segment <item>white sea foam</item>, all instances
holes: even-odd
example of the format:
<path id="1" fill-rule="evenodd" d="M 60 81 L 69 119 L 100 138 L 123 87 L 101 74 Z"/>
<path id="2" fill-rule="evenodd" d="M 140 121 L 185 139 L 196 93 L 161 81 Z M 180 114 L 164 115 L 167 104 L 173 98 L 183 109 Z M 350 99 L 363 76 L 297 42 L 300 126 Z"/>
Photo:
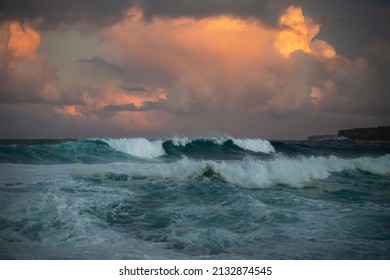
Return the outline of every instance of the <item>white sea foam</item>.
<path id="1" fill-rule="evenodd" d="M 119 163 L 107 165 L 102 165 L 88 166 L 87 169 L 94 174 L 99 173 L 103 175 L 106 172 L 118 172 L 129 175 L 130 181 L 133 176 L 142 176 L 146 178 L 157 180 L 164 179 L 168 179 L 176 181 L 188 180 L 202 176 L 206 169 L 211 169 L 225 181 L 244 187 L 269 187 L 279 184 L 283 184 L 293 186 L 303 186 L 304 184 L 313 180 L 319 180 L 328 178 L 333 173 L 361 170 L 375 174 L 384 175 L 390 174 L 390 155 L 386 155 L 378 158 L 366 157 L 351 159 L 342 159 L 335 156 L 325 157 L 307 157 L 295 159 L 280 157 L 269 160 L 220 161 L 198 161 L 185 158 L 175 162 L 165 163 Z M 89 171 L 84 169 L 83 171 L 78 171 L 88 176 Z"/>
<path id="2" fill-rule="evenodd" d="M 135 156 L 145 158 L 155 158 L 166 154 L 164 149 L 162 140 L 157 140 L 151 141 L 144 138 L 121 138 L 117 139 L 98 139 L 105 142 L 116 150 Z M 231 140 L 235 145 L 249 151 L 267 153 L 275 152 L 274 148 L 269 141 L 260 139 L 244 139 L 229 137 L 212 137 L 191 139 L 184 136 L 175 136 L 165 141 L 171 141 L 176 146 L 182 146 L 184 147 L 188 144 L 194 141 L 210 141 L 218 145 L 223 145 L 227 141 Z"/>
<path id="3" fill-rule="evenodd" d="M 122 138 L 118 139 L 101 139 L 113 148 L 117 150 L 137 157 L 148 158 L 154 158 L 159 157 L 165 154 L 165 150 L 163 148 L 161 140 L 150 141 L 144 138 Z"/>
<path id="4" fill-rule="evenodd" d="M 175 136 L 170 139 L 168 139 L 168 141 L 171 140 L 174 145 L 177 146 L 183 146 L 183 147 L 192 142 L 192 140 L 187 137 L 183 136 Z"/>
<path id="5" fill-rule="evenodd" d="M 176 136 L 170 139 L 174 145 L 179 146 L 185 146 L 190 143 L 194 141 L 208 141 L 212 142 L 217 145 L 223 145 L 227 141 L 231 140 L 235 145 L 243 149 L 255 152 L 270 153 L 275 152 L 275 149 L 269 141 L 261 139 L 252 139 L 248 138 L 244 139 L 227 136 L 221 137 L 212 137 L 200 138 L 190 139 L 186 137 L 180 136 Z"/>
<path id="6" fill-rule="evenodd" d="M 390 156 L 387 155 L 380 158 L 370 158 L 366 157 L 354 159 L 341 159 L 334 156 L 326 157 L 312 157 L 296 159 L 282 158 L 277 158 L 269 161 L 249 160 L 238 163 L 219 163 L 212 167 L 217 173 L 222 174 L 227 181 L 240 185 L 251 187 L 256 186 L 261 187 L 279 184 L 283 184 L 295 186 L 300 186 L 312 180 L 325 179 L 329 177 L 331 173 L 360 170 L 367 171 L 372 173 L 385 175 L 390 173 Z"/>
<path id="7" fill-rule="evenodd" d="M 238 146 L 244 149 L 256 152 L 268 153 L 275 152 L 274 148 L 269 141 L 260 139 L 238 139 L 232 138 L 233 143 Z"/>

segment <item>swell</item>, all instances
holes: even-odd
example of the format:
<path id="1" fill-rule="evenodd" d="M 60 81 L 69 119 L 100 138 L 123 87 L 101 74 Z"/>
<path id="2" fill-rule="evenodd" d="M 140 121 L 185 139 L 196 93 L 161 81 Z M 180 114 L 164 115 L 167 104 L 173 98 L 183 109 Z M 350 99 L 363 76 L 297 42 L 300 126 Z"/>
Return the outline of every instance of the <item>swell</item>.
<path id="1" fill-rule="evenodd" d="M 148 140 L 144 138 L 131 138 L 109 139 L 99 139 L 105 142 L 113 148 L 119 151 L 141 158 L 156 158 L 164 156 L 173 158 L 185 156 L 193 158 L 212 159 L 232 159 L 243 158 L 248 155 L 263 154 L 269 154 L 275 152 L 275 150 L 269 141 L 260 139 L 240 139 L 231 137 L 207 138 L 200 138 L 190 139 L 186 137 L 175 137 L 165 140 Z"/>
<path id="2" fill-rule="evenodd" d="M 328 156 L 332 155 L 345 158 L 353 158 L 365 156 L 379 156 L 387 154 L 390 154 L 390 142 L 367 142 L 344 139 L 345 140 L 333 140 L 311 141 L 273 141 L 271 142 L 277 153 L 292 157 L 299 156 Z"/>
<path id="3" fill-rule="evenodd" d="M 112 149 L 109 145 L 101 141 L 95 140 L 81 140 L 77 141 L 73 141 L 57 144 L 39 144 L 42 142 L 47 143 L 47 141 L 41 141 L 36 144 L 29 144 L 32 143 L 27 141 L 21 144 L 0 145 L 0 163 L 7 163 L 40 164 L 58 164 L 81 163 L 101 163 L 117 161 L 127 161 L 132 159 L 131 156 Z"/>
<path id="4" fill-rule="evenodd" d="M 192 158 L 203 159 L 242 159 L 248 156 L 259 156 L 266 155 L 275 151 L 269 141 L 258 139 L 237 139 L 231 138 L 202 138 L 190 140 L 186 138 L 175 138 L 164 140 L 149 140 L 144 138 L 94 139 L 64 142 L 60 140 L 36 140 L 12 141 L 0 142 L 0 163 L 50 164 L 83 163 L 94 163 L 125 162 L 143 159 L 156 159 L 161 158 L 176 159 L 185 156 Z"/>
<path id="5" fill-rule="evenodd" d="M 313 156 L 318 157 L 336 156 L 340 158 L 376 157 L 390 154 L 390 142 L 359 142 L 348 140 L 303 141 L 270 141 L 259 139 L 242 139 L 228 136 L 229 137 L 199 138 L 175 137 L 164 140 L 150 140 L 143 138 L 96 139 L 82 140 L 26 140 L 20 141 L 14 140 L 0 141 L 0 163 L 50 164 L 85 163 L 102 163 L 138 161 L 142 160 L 173 161 L 186 157 L 191 159 L 204 160 L 242 160 L 248 158 L 263 160 L 271 159 L 281 156 L 292 158 Z"/>

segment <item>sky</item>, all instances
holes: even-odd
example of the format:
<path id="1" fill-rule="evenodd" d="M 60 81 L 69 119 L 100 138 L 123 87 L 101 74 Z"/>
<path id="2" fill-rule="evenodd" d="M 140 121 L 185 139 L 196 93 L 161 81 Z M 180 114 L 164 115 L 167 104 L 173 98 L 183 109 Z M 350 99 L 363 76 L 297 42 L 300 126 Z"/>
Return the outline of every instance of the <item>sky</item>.
<path id="1" fill-rule="evenodd" d="M 214 135 L 228 135 L 245 138 L 282 139 L 306 139 L 308 135 L 336 134 L 339 129 L 390 125 L 390 2 L 375 0 L 308 0 L 304 1 L 276 0 L 111 0 L 5 0 L 0 2 L 0 138 L 55 138 L 132 137 L 163 138 L 179 135 L 194 137 Z"/>

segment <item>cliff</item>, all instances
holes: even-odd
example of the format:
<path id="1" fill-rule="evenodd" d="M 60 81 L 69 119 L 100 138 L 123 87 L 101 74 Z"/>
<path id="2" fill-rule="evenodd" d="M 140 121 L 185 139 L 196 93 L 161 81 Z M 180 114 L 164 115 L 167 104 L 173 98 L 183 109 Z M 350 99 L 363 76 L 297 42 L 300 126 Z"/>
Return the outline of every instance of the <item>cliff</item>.
<path id="1" fill-rule="evenodd" d="M 338 136 L 342 136 L 353 140 L 366 141 L 390 141 L 390 126 L 379 126 L 381 127 L 373 128 L 357 128 L 351 129 L 339 130 L 338 135 Z"/>

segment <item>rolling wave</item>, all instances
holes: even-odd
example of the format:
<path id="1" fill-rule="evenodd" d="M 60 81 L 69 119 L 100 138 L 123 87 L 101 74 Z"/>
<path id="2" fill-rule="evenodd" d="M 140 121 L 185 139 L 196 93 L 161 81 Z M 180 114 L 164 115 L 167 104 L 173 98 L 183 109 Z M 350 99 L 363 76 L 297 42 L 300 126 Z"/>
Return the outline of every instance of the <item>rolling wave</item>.
<path id="1" fill-rule="evenodd" d="M 0 145 L 0 162 L 5 163 L 43 164 L 58 164 L 81 163 L 101 163 L 117 161 L 127 161 L 133 158 L 129 155 L 113 149 L 107 144 L 101 141 L 85 140 L 71 141 L 58 144 L 51 144 L 51 141 L 41 140 L 39 141 L 33 141 L 34 144 L 30 145 L 27 141 L 23 144 Z"/>
<path id="2" fill-rule="evenodd" d="M 129 154 L 133 156 L 144 158 L 154 158 L 162 156 L 166 154 L 164 149 L 162 140 L 151 141 L 144 138 L 122 138 L 118 139 L 99 139 L 107 144 L 112 148 L 124 153 Z"/>
<path id="3" fill-rule="evenodd" d="M 251 152 L 268 154 L 276 151 L 269 141 L 260 139 L 239 139 L 231 137 L 209 138 L 200 138 L 190 139 L 186 137 L 176 137 L 171 138 L 164 141 L 160 140 L 150 140 L 143 138 L 132 138 L 110 139 L 99 139 L 117 150 L 137 157 L 146 158 L 156 158 L 167 154 L 165 147 L 170 143 L 177 147 L 186 147 L 192 144 L 196 143 L 198 148 L 204 143 L 203 147 L 211 144 L 219 146 L 229 145 L 230 142 L 237 147 Z"/>
<path id="4" fill-rule="evenodd" d="M 364 157 L 353 159 L 343 159 L 335 156 L 323 157 L 311 157 L 293 158 L 279 157 L 269 160 L 259 160 L 251 159 L 240 161 L 230 161 L 196 160 L 185 158 L 174 162 L 162 164 L 158 163 L 118 163 L 107 166 L 106 165 L 82 166 L 74 170 L 72 174 L 74 178 L 100 178 L 118 181 L 138 180 L 142 179 L 149 180 L 164 180 L 183 181 L 215 178 L 222 181 L 245 187 L 266 187 L 278 185 L 301 186 L 313 180 L 322 180 L 328 178 L 332 173 L 351 172 L 368 172 L 374 174 L 386 176 L 390 174 L 390 155 L 386 155 L 378 158 Z"/>
<path id="5" fill-rule="evenodd" d="M 46 140 L 0 141 L 0 163 L 50 164 L 87 163 L 102 163 L 139 161 L 148 160 L 167 161 L 177 160 L 185 157 L 200 160 L 242 160 L 248 158 L 267 160 L 282 156 L 291 158 L 316 156 L 321 157 L 336 156 L 340 158 L 377 157 L 386 154 L 390 154 L 390 142 L 356 142 L 348 140 L 328 141 L 270 141 L 259 139 L 255 139 L 227 137 L 190 138 L 177 136 L 163 140 L 149 140 L 145 138 L 125 138 L 113 139 L 99 138 L 84 140 L 64 140 L 58 141 Z"/>
<path id="6" fill-rule="evenodd" d="M 178 137 L 176 136 L 166 141 L 170 141 L 176 146 L 185 146 L 193 142 L 211 142 L 217 145 L 223 145 L 230 141 L 235 145 L 245 150 L 256 152 L 267 153 L 275 152 L 274 148 L 269 141 L 260 139 L 241 138 L 227 137 L 219 137 L 200 138 L 190 139 L 186 137 Z"/>

